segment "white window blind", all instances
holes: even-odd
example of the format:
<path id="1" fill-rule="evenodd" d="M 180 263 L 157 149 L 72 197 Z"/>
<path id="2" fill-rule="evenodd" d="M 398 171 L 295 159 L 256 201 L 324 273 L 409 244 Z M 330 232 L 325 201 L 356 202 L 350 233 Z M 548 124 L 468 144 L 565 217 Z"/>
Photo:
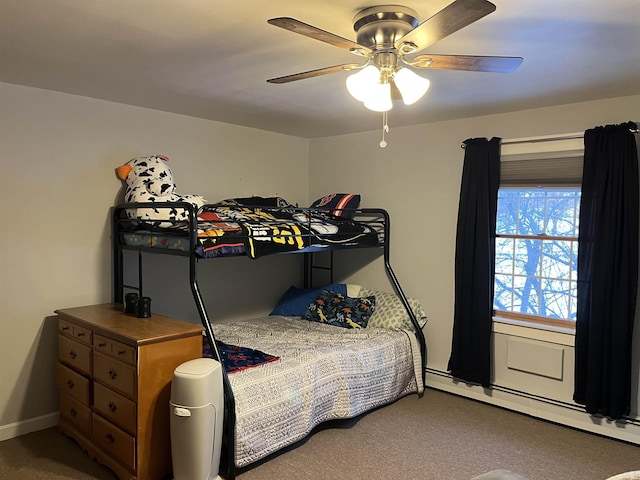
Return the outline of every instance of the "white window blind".
<path id="1" fill-rule="evenodd" d="M 507 187 L 511 186 L 526 187 L 549 186 L 580 187 L 582 178 L 583 156 L 523 159 L 513 159 L 503 158 L 501 162 L 500 185 Z"/>

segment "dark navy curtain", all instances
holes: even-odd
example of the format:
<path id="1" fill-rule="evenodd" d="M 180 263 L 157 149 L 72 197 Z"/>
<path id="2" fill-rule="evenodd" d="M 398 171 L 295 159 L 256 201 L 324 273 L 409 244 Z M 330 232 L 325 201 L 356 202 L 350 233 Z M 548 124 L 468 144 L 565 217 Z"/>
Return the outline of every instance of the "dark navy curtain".
<path id="1" fill-rule="evenodd" d="M 612 419 L 620 419 L 630 411 L 631 381 L 632 333 L 635 314 L 638 280 L 639 189 L 637 147 L 632 130 L 638 129 L 634 122 L 586 130 L 584 138 L 584 162 L 580 216 L 578 259 L 577 312 L 575 346 L 575 381 L 574 400 L 584 406 L 589 414 L 599 414 Z"/>
<path id="2" fill-rule="evenodd" d="M 489 387 L 491 374 L 491 338 L 493 303 L 497 199 L 500 180 L 500 138 L 478 138 L 466 140 L 457 225 L 455 260 L 455 294 L 452 348 L 448 368 L 454 378 Z"/>

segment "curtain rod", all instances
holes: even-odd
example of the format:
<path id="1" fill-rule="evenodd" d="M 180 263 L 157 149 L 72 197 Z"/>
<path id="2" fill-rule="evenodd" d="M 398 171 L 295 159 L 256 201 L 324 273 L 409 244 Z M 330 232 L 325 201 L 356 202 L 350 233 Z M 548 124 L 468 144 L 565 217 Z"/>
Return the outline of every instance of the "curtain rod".
<path id="1" fill-rule="evenodd" d="M 507 140 L 502 141 L 500 145 L 507 145 L 529 143 L 537 143 L 551 141 L 571 140 L 576 139 L 584 138 L 584 133 L 577 132 L 575 133 L 561 134 L 536 137 L 518 138 Z M 629 129 L 631 133 L 637 134 L 639 131 L 637 127 L 635 129 L 631 128 Z M 461 143 L 461 148 L 465 149 L 465 144 Z"/>

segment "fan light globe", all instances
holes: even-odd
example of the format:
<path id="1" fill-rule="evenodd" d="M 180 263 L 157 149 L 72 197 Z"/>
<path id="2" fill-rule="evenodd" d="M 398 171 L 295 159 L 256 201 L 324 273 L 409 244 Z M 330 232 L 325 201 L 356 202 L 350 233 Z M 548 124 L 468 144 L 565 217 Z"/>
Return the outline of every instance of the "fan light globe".
<path id="1" fill-rule="evenodd" d="M 364 101 L 364 105 L 367 109 L 378 112 L 385 112 L 390 110 L 393 106 L 391 98 L 391 87 L 390 83 L 377 83 L 371 86 L 369 97 Z"/>
<path id="2" fill-rule="evenodd" d="M 359 101 L 363 102 L 365 107 L 373 111 L 382 112 L 390 110 L 392 106 L 390 84 L 386 81 L 380 84 L 380 70 L 375 66 L 369 65 L 358 72 L 348 77 L 346 81 L 347 88 L 350 94 Z"/>
<path id="3" fill-rule="evenodd" d="M 352 96 L 359 101 L 363 102 L 372 95 L 371 90 L 374 89 L 380 78 L 380 72 L 375 66 L 369 65 L 358 72 L 349 76 L 346 81 L 346 85 L 347 89 Z"/>
<path id="4" fill-rule="evenodd" d="M 418 75 L 408 68 L 400 68 L 394 75 L 394 82 L 401 94 L 403 101 L 406 105 L 410 105 L 418 101 L 427 91 L 430 85 L 430 81 L 427 79 Z"/>

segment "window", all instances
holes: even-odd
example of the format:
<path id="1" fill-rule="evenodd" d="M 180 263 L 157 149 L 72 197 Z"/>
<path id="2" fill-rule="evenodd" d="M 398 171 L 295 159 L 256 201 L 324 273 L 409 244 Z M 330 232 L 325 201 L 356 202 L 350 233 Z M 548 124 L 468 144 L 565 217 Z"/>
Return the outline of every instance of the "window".
<path id="1" fill-rule="evenodd" d="M 578 223 L 579 215 L 580 189 L 572 188 L 500 188 L 498 196 L 498 210 L 497 217 L 494 300 L 494 306 L 497 316 L 534 321 L 561 326 L 573 326 L 576 316 L 577 291 L 576 286 L 577 274 Z"/>
<path id="2" fill-rule="evenodd" d="M 562 158 L 529 158 L 525 160 L 502 160 L 500 185 L 497 210 L 494 295 L 494 310 L 497 317 L 520 320 L 563 327 L 575 328 L 577 301 L 577 257 L 582 156 Z"/>

